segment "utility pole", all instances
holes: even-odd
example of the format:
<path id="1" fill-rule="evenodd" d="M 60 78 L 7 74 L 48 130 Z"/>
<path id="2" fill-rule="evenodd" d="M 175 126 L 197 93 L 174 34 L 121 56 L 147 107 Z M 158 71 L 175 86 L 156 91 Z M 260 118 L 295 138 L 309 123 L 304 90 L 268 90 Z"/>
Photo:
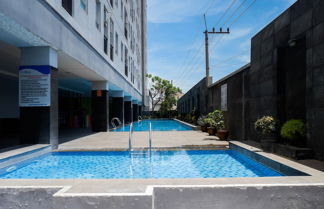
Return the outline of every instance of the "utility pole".
<path id="1" fill-rule="evenodd" d="M 222 32 L 222 28 L 219 29 L 219 31 L 215 31 L 215 28 L 212 29 L 212 31 L 208 31 L 207 23 L 205 14 L 204 13 L 205 26 L 206 30 L 204 31 L 205 37 L 205 49 L 206 67 L 206 83 L 207 87 L 211 84 L 209 78 L 210 71 L 209 62 L 209 41 L 208 34 L 230 34 L 230 31 L 228 27 L 227 30 L 227 31 Z"/>

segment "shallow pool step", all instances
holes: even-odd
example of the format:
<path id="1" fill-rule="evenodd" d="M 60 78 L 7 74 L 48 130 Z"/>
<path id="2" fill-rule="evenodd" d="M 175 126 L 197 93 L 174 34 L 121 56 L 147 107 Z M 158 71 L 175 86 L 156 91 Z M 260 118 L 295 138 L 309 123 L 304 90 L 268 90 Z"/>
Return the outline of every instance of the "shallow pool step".
<path id="1" fill-rule="evenodd" d="M 0 154 L 0 171 L 1 173 L 1 169 L 12 169 L 14 168 L 9 166 L 13 166 L 18 163 L 34 158 L 49 152 L 51 151 L 51 146 L 42 144 L 43 145 L 38 144 L 40 145 L 35 145 L 21 148 L 19 149 L 13 150 L 6 152 Z"/>

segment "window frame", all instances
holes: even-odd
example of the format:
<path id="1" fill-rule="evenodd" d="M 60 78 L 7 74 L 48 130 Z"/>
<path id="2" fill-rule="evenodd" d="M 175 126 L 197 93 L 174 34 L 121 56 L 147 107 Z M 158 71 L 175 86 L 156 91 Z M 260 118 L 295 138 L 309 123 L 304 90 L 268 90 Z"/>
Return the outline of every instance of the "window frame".
<path id="1" fill-rule="evenodd" d="M 102 14 L 101 9 L 101 2 L 100 0 L 96 0 L 95 3 L 95 16 L 96 14 L 95 23 L 96 27 L 100 32 L 101 30 L 101 24 L 102 20 L 101 22 L 102 17 L 101 12 Z M 99 8 L 98 10 L 98 6 L 99 4 Z"/>

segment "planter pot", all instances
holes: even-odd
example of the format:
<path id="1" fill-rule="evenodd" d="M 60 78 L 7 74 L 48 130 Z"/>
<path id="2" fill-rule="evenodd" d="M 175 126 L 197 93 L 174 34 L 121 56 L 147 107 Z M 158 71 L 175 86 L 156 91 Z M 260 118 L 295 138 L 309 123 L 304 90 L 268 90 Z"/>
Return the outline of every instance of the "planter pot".
<path id="1" fill-rule="evenodd" d="M 269 152 L 273 152 L 274 148 L 274 143 L 275 145 L 276 141 L 275 139 L 263 139 L 260 141 L 261 147 L 261 149 L 264 151 Z"/>
<path id="2" fill-rule="evenodd" d="M 209 135 L 215 135 L 216 131 L 217 130 L 213 127 L 208 127 L 207 130 Z"/>
<path id="3" fill-rule="evenodd" d="M 207 127 L 205 126 L 201 126 L 201 131 L 203 132 L 207 132 Z"/>
<path id="4" fill-rule="evenodd" d="M 227 140 L 229 135 L 229 131 L 227 130 L 217 130 L 217 136 L 218 136 L 220 140 Z"/>
<path id="5" fill-rule="evenodd" d="M 296 147 L 282 144 L 275 143 L 273 147 L 274 149 L 274 153 L 284 156 L 294 159 L 298 160 L 309 159 L 313 158 L 314 157 L 314 153 L 312 149 L 308 148 L 305 147 L 305 148 Z"/>

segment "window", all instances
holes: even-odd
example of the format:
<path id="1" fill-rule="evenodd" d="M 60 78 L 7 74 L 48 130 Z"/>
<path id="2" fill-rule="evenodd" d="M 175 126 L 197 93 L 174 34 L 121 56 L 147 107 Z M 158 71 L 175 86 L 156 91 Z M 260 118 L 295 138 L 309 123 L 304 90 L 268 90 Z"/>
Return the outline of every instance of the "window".
<path id="1" fill-rule="evenodd" d="M 132 22 L 134 22 L 134 9 L 133 0 L 131 0 L 130 3 L 130 14 Z"/>
<path id="2" fill-rule="evenodd" d="M 127 12 L 125 8 L 124 13 L 124 34 L 127 40 L 128 38 L 128 22 L 127 17 L 128 19 L 127 14 Z"/>
<path id="3" fill-rule="evenodd" d="M 108 54 L 108 27 L 107 14 L 108 12 L 106 7 L 104 7 L 104 50 L 105 54 Z"/>
<path id="4" fill-rule="evenodd" d="M 116 55 L 118 55 L 118 51 L 119 47 L 118 46 L 118 42 L 119 36 L 118 38 L 118 34 L 116 31 L 115 38 L 115 51 Z"/>
<path id="5" fill-rule="evenodd" d="M 86 13 L 88 10 L 88 0 L 80 0 L 80 6 Z"/>
<path id="6" fill-rule="evenodd" d="M 101 28 L 101 4 L 100 0 L 96 0 L 96 26 L 99 31 Z"/>
<path id="7" fill-rule="evenodd" d="M 112 62 L 114 59 L 114 23 L 112 19 L 110 17 L 110 58 Z"/>
<path id="8" fill-rule="evenodd" d="M 124 50 L 123 44 L 121 41 L 121 61 L 123 61 L 123 55 L 124 57 L 123 52 L 124 51 L 123 48 Z"/>
<path id="9" fill-rule="evenodd" d="M 121 10 L 121 18 L 123 19 L 124 16 L 123 13 L 124 10 L 123 1 L 121 1 L 121 8 L 120 6 Z"/>
<path id="10" fill-rule="evenodd" d="M 113 9 L 114 4 L 114 2 L 113 4 L 114 0 L 110 0 L 110 4 Z"/>
<path id="11" fill-rule="evenodd" d="M 128 78 L 128 50 L 125 46 L 125 57 L 124 55 L 125 61 L 125 74 Z"/>
<path id="12" fill-rule="evenodd" d="M 134 63 L 131 57 L 130 61 L 131 59 L 131 81 L 134 85 Z"/>
<path id="13" fill-rule="evenodd" d="M 105 54 L 108 54 L 108 39 L 106 35 L 104 35 L 104 50 Z"/>
<path id="14" fill-rule="evenodd" d="M 62 6 L 72 17 L 73 9 L 73 0 L 62 0 Z"/>

